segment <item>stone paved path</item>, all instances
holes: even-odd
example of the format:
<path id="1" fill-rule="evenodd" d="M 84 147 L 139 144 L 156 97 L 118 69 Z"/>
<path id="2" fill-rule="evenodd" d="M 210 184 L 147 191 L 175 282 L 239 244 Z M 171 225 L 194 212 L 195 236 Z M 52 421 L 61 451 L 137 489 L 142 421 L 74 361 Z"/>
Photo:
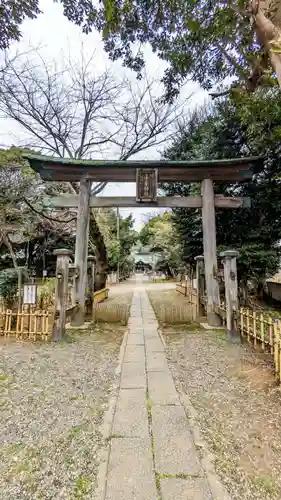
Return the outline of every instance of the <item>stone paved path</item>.
<path id="1" fill-rule="evenodd" d="M 207 480 L 203 472 L 184 410 L 181 404 L 167 363 L 163 344 L 158 333 L 158 324 L 144 288 L 138 287 L 134 293 L 129 324 L 129 330 L 122 367 L 120 386 L 110 441 L 110 452 L 107 473 L 105 500 L 213 500 Z"/>

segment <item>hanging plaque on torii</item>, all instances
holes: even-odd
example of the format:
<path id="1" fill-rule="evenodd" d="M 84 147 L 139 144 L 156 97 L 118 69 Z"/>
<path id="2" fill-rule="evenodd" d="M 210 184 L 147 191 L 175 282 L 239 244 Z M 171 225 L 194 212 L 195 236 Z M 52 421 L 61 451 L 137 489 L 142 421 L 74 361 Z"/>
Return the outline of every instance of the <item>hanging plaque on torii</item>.
<path id="1" fill-rule="evenodd" d="M 158 169 L 137 168 L 136 171 L 136 201 L 140 203 L 157 203 L 157 189 L 158 173 Z"/>

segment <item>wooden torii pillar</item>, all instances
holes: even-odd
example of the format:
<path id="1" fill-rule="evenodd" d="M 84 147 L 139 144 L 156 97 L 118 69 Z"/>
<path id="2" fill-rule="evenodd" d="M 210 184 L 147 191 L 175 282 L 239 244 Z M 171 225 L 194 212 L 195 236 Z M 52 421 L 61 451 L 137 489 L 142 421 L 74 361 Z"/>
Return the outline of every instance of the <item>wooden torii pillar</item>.
<path id="1" fill-rule="evenodd" d="M 80 181 L 77 217 L 75 251 L 75 265 L 78 275 L 74 292 L 74 300 L 78 307 L 72 317 L 71 322 L 72 326 L 79 326 L 83 325 L 85 318 L 85 304 L 87 280 L 87 267 L 89 235 L 89 227 L 90 211 L 89 207 L 91 187 L 91 182 L 87 177 L 83 177 Z"/>
<path id="2" fill-rule="evenodd" d="M 212 179 L 204 179 L 201 184 L 202 202 L 202 215 L 203 237 L 204 262 L 205 268 L 205 275 L 207 295 L 207 320 L 209 325 L 214 326 L 221 326 L 221 317 L 216 313 L 216 309 L 220 304 L 220 300 L 219 285 L 217 279 L 217 257 L 216 234 L 215 211 L 215 207 L 213 183 Z"/>
<path id="3" fill-rule="evenodd" d="M 34 155 L 23 155 L 29 162 L 31 167 L 46 180 L 80 182 L 80 188 L 79 195 L 64 195 L 47 200 L 47 205 L 57 208 L 74 208 L 78 211 L 77 218 L 77 229 L 75 259 L 78 268 L 77 291 L 77 299 L 79 306 L 79 312 L 76 325 L 84 321 L 87 263 L 89 209 L 93 207 L 133 207 L 202 208 L 204 258 L 207 294 L 207 315 L 208 323 L 212 326 L 217 326 L 221 323 L 216 311 L 219 304 L 219 288 L 217 280 L 216 230 L 215 223 L 215 208 L 230 208 L 249 207 L 249 199 L 214 195 L 213 182 L 234 183 L 250 180 L 252 176 L 262 165 L 263 159 L 259 157 L 252 157 L 217 160 L 187 161 L 106 161 L 74 160 Z M 136 197 L 91 197 L 89 188 L 90 182 L 136 182 L 137 186 Z M 177 197 L 157 197 L 157 183 L 201 183 L 201 196 Z"/>

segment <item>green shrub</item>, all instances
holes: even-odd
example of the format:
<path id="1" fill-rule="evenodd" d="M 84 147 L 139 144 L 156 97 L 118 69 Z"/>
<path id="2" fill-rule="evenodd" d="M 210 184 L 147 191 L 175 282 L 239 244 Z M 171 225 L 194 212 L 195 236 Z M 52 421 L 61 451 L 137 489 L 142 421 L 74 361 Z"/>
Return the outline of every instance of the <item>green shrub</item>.
<path id="1" fill-rule="evenodd" d="M 5 307 L 12 308 L 13 303 L 16 299 L 18 292 L 18 273 L 16 269 L 7 269 L 0 272 L 0 296 L 3 298 Z"/>

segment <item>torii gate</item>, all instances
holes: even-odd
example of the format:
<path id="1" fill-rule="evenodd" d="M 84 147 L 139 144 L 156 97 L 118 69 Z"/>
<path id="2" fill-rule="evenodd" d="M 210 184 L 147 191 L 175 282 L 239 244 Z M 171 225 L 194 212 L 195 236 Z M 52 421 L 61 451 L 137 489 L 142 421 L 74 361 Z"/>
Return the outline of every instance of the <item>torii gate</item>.
<path id="1" fill-rule="evenodd" d="M 232 183 L 247 181 L 260 169 L 263 161 L 261 157 L 246 157 L 234 159 L 190 161 L 118 161 L 76 160 L 37 155 L 27 154 L 23 156 L 28 160 L 31 168 L 40 174 L 41 178 L 47 181 L 59 181 L 80 182 L 79 195 L 63 195 L 49 199 L 53 207 L 60 208 L 77 208 L 77 225 L 75 255 L 75 263 L 79 271 L 77 287 L 77 301 L 79 305 L 79 309 L 77 313 L 76 324 L 84 324 L 88 244 L 89 211 L 93 207 L 161 207 L 202 208 L 203 239 L 205 272 L 207 296 L 207 315 L 208 323 L 212 326 L 220 326 L 220 318 L 215 312 L 220 303 L 219 289 L 217 278 L 217 259 L 215 213 L 215 208 L 229 208 L 250 207 L 250 202 L 249 198 L 227 197 L 220 195 L 214 195 L 213 182 Z M 136 182 L 136 197 L 94 197 L 90 195 L 91 182 L 113 182 Z M 157 183 L 172 183 L 176 182 L 187 183 L 201 182 L 201 196 L 179 197 L 157 197 Z"/>

